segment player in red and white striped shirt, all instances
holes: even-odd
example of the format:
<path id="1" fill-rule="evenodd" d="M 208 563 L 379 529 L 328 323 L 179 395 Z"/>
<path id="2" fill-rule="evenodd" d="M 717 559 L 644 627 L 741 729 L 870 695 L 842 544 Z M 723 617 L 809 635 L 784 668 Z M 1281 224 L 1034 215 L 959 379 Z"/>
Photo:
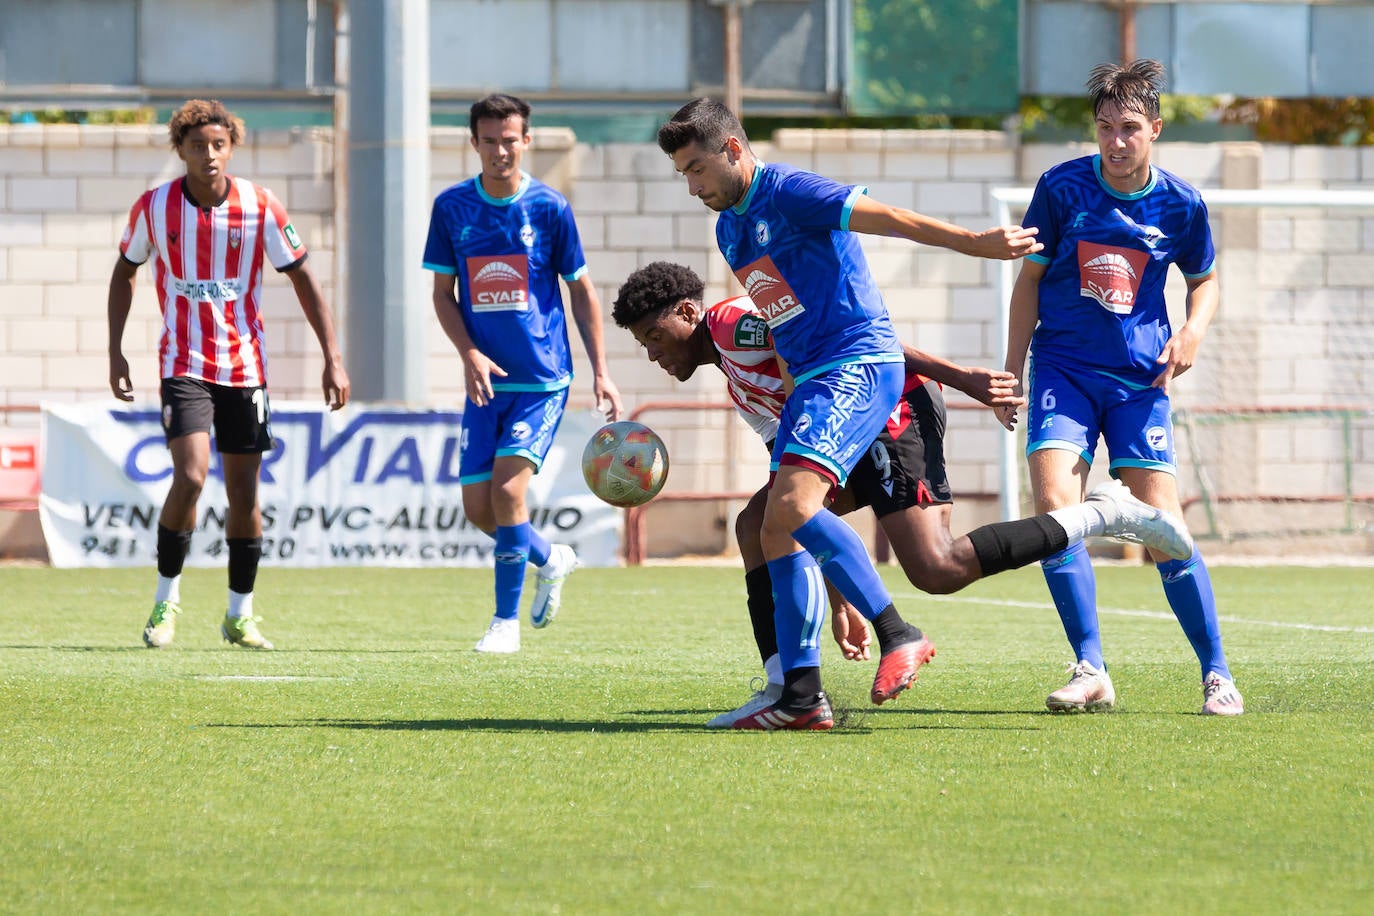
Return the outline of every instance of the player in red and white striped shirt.
<path id="1" fill-rule="evenodd" d="M 903 398 L 831 507 L 838 515 L 864 505 L 871 506 L 911 584 L 929 593 L 950 593 L 980 578 L 1044 558 L 1089 535 L 1124 535 L 1153 544 L 1187 531 L 1174 518 L 1160 520 L 1156 511 L 1115 488 L 1071 508 L 1030 518 L 990 524 L 955 539 L 949 528 L 953 497 L 946 475 L 943 447 L 945 409 L 938 383 L 945 383 L 990 406 L 1023 402 L 1015 393 L 1016 378 L 1005 371 L 963 367 L 905 346 L 907 377 Z M 771 446 L 787 387 L 766 323 L 743 295 L 706 308 L 702 301 L 704 282 L 686 266 L 657 261 L 634 272 L 620 288 L 612 318 L 646 348 L 647 357 L 681 382 L 690 379 L 700 365 L 717 365 L 726 376 L 730 394 L 741 416 Z M 747 600 L 755 636 L 769 685 L 738 709 L 716 716 L 707 725 L 728 728 L 778 701 L 783 678 L 777 655 L 771 586 L 760 538 L 767 487 L 755 494 L 736 520 L 736 535 L 746 570 Z M 873 620 L 882 653 L 870 695 L 879 705 L 909 687 L 920 664 L 902 637 L 909 626 L 891 605 Z M 831 589 L 833 635 L 847 659 L 868 659 L 869 636 L 863 616 Z M 927 646 L 932 657 L 934 648 L 923 638 L 914 646 Z"/>
<path id="2" fill-rule="evenodd" d="M 229 573 L 229 605 L 220 632 L 231 643 L 254 648 L 273 648 L 258 630 L 252 611 L 253 588 L 262 548 L 262 525 L 257 492 L 262 453 L 272 448 L 261 313 L 263 261 L 287 276 L 324 353 L 325 367 L 322 381 L 325 400 L 335 411 L 348 402 L 349 386 L 329 311 L 306 261 L 307 252 L 284 209 L 271 192 L 224 170 L 244 134 L 244 123 L 217 101 L 190 100 L 169 121 L 169 140 L 186 167 L 185 176 L 144 193 L 131 209 L 111 279 L 108 297 L 110 384 L 117 399 L 133 401 L 133 385 L 121 341 L 130 310 L 137 268 L 151 259 L 163 324 L 159 348 L 162 420 L 173 464 L 173 480 L 159 517 L 157 556 L 159 579 L 152 613 L 142 635 L 149 648 L 171 643 L 179 608 L 179 580 L 196 521 L 196 507 L 209 467 L 212 426 L 221 460 L 228 505 L 225 527 Z"/>

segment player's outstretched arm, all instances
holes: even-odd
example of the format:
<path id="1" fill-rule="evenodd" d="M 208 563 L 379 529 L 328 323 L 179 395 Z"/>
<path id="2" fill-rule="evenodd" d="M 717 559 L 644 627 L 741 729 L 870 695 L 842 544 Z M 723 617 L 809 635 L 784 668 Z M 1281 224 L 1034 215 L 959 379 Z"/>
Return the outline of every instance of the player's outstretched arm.
<path id="1" fill-rule="evenodd" d="M 439 323 L 459 354 L 464 367 L 464 382 L 467 398 L 477 406 L 484 406 L 491 401 L 493 393 L 491 375 L 504 377 L 508 374 L 475 346 L 467 330 L 455 293 L 456 277 L 452 274 L 435 272 L 432 298 Z"/>
<path id="2" fill-rule="evenodd" d="M 903 345 L 907 374 L 916 373 L 962 392 L 989 407 L 1010 407 L 1014 410 L 1025 405 L 1025 398 L 1018 394 L 1019 379 L 1011 372 L 978 367 L 966 367 L 909 346 Z"/>
<path id="3" fill-rule="evenodd" d="M 884 204 L 861 195 L 856 200 L 848 222 L 851 231 L 883 236 L 904 238 L 917 243 L 941 247 L 973 256 L 1003 260 L 1017 259 L 1039 251 L 1044 247 L 1034 239 L 1039 230 L 1033 227 L 1000 226 L 977 232 L 913 211 Z"/>
<path id="4" fill-rule="evenodd" d="M 350 381 L 344 368 L 341 353 L 338 346 L 331 313 L 324 301 L 320 286 L 306 263 L 302 263 L 286 272 L 307 320 L 315 334 L 322 350 L 325 366 L 322 376 L 322 388 L 325 401 L 332 410 L 338 410 L 348 403 L 350 395 Z"/>
<path id="5" fill-rule="evenodd" d="M 621 397 L 617 387 L 610 377 L 606 362 L 601 311 L 598 297 L 588 274 L 584 272 L 578 279 L 568 284 L 572 313 L 594 374 L 593 388 L 597 409 L 603 413 L 608 421 L 613 422 L 618 419 L 622 411 Z"/>
<path id="6" fill-rule="evenodd" d="M 128 362 L 122 353 L 122 337 L 131 308 L 137 267 L 121 256 L 116 261 L 110 281 L 107 300 L 109 383 L 114 396 L 123 401 L 133 401 L 134 397 Z"/>

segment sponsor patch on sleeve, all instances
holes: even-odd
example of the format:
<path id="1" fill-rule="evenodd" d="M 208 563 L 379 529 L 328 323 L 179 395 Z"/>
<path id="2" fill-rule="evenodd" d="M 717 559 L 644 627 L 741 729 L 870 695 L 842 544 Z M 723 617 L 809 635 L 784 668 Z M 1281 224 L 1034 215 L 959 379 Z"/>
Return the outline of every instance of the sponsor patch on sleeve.
<path id="1" fill-rule="evenodd" d="M 752 315 L 746 315 L 741 317 L 734 327 L 734 344 L 737 349 L 766 349 L 770 347 L 767 324 L 763 319 Z"/>
<path id="2" fill-rule="evenodd" d="M 301 239 L 294 228 L 293 224 L 288 223 L 284 228 L 283 232 L 292 249 L 298 249 L 302 247 Z"/>

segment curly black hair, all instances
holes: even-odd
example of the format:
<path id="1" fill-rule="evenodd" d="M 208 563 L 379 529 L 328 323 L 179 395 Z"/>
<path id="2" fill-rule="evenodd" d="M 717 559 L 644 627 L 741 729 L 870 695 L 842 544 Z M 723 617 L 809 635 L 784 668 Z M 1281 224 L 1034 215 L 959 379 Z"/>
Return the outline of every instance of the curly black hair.
<path id="1" fill-rule="evenodd" d="M 244 121 L 231 113 L 219 100 L 191 99 L 175 111 L 169 120 L 168 129 L 169 139 L 173 148 L 178 148 L 190 130 L 210 124 L 217 124 L 228 130 L 231 146 L 236 147 L 243 143 L 245 131 Z"/>
<path id="2" fill-rule="evenodd" d="M 612 317 L 619 327 L 628 328 L 646 315 L 660 312 L 675 305 L 683 299 L 701 301 L 705 287 L 704 281 L 690 268 L 677 263 L 658 261 L 634 271 L 621 286 L 613 306 Z"/>

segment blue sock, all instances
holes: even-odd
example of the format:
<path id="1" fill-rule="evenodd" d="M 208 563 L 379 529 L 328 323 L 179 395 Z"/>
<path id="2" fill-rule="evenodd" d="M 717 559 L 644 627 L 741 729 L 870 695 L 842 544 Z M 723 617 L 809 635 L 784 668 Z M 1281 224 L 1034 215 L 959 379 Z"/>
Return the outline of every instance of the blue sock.
<path id="1" fill-rule="evenodd" d="M 1085 545 L 1081 541 L 1041 561 L 1042 570 L 1069 642 L 1075 654 L 1075 661 L 1086 661 L 1099 670 L 1105 670 L 1096 611 L 1095 576 Z"/>
<path id="2" fill-rule="evenodd" d="M 893 602 L 873 563 L 861 538 L 842 520 L 827 509 L 823 509 L 792 533 L 793 538 L 812 556 L 823 571 L 825 576 L 866 619 L 873 620 Z"/>
<path id="3" fill-rule="evenodd" d="M 1222 647 L 1213 589 L 1205 563 L 1196 549 L 1188 560 L 1171 560 L 1157 565 L 1167 600 L 1199 660 L 1203 678 L 1214 672 L 1227 679 L 1231 678 Z"/>
<path id="4" fill-rule="evenodd" d="M 513 526 L 498 526 L 495 535 L 495 585 L 496 617 L 504 619 L 517 619 L 529 551 L 528 535 L 529 525 Z"/>
<path id="5" fill-rule="evenodd" d="M 521 526 L 528 531 L 528 562 L 536 567 L 542 567 L 548 562 L 551 550 L 549 542 L 533 528 L 527 521 Z"/>
<path id="6" fill-rule="evenodd" d="M 820 667 L 820 633 L 825 620 L 826 596 L 822 574 L 812 557 L 807 552 L 798 552 L 775 560 L 768 561 L 767 566 L 772 584 L 775 608 L 774 615 L 778 652 L 782 670 L 786 672 L 798 667 Z"/>

